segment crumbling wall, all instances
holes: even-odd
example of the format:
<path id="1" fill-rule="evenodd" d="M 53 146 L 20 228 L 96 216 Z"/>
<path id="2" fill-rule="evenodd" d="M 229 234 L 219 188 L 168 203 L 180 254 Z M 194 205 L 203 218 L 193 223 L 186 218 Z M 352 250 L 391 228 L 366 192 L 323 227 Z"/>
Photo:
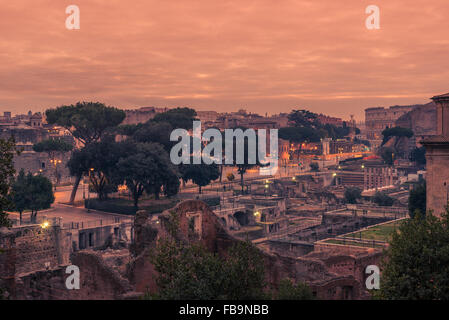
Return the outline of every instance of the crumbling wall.
<path id="1" fill-rule="evenodd" d="M 99 253 L 91 252 L 78 252 L 71 257 L 73 265 L 78 266 L 80 271 L 80 290 L 69 290 L 66 286 L 66 280 L 69 275 L 65 271 L 67 266 L 61 266 L 52 270 L 40 271 L 17 277 L 15 282 L 15 291 L 13 294 L 13 298 L 21 300 L 89 300 L 120 299 L 123 295 L 128 294 L 133 290 L 128 281 L 106 264 Z"/>
<path id="2" fill-rule="evenodd" d="M 142 213 L 136 218 L 135 233 L 135 240 L 145 244 L 145 249 L 136 243 L 136 247 L 140 253 L 129 265 L 128 274 L 131 284 L 135 286 L 135 291 L 148 292 L 157 292 L 157 287 L 155 281 L 157 275 L 150 261 L 149 254 L 154 247 L 158 239 L 172 236 L 169 225 L 172 218 L 179 222 L 179 233 L 177 237 L 184 241 L 199 241 L 208 249 L 225 257 L 228 250 L 235 242 L 240 241 L 227 233 L 214 213 L 202 201 L 189 200 L 179 204 L 174 208 L 164 212 L 159 220 L 150 220 L 148 216 Z M 263 257 L 267 284 L 272 287 L 276 287 L 282 279 L 289 278 L 295 281 L 308 282 L 319 298 L 359 298 L 360 282 L 352 275 L 339 275 L 329 270 L 325 263 L 319 259 L 303 257 L 282 256 L 276 253 L 261 251 Z M 201 237 L 194 239 L 190 238 L 191 233 L 189 229 L 189 213 L 201 212 Z"/>

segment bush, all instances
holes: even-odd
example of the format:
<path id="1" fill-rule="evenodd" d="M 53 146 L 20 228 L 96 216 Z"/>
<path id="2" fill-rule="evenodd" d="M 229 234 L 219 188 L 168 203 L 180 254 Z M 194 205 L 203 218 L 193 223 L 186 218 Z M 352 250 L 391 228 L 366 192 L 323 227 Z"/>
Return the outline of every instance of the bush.
<path id="1" fill-rule="evenodd" d="M 277 300 L 310 300 L 314 299 L 313 293 L 309 287 L 304 283 L 298 282 L 300 283 L 295 284 L 289 279 L 284 279 L 280 281 L 277 296 Z"/>
<path id="2" fill-rule="evenodd" d="M 102 201 L 98 199 L 85 199 L 85 208 L 113 213 L 129 215 L 136 215 L 137 208 L 123 200 L 119 199 L 111 199 Z"/>
<path id="3" fill-rule="evenodd" d="M 319 164 L 317 162 L 314 162 L 310 163 L 310 165 L 311 171 L 318 172 L 319 170 Z"/>
<path id="4" fill-rule="evenodd" d="M 351 204 L 355 204 L 357 203 L 357 199 L 360 199 L 362 190 L 356 187 L 348 187 L 345 191 L 344 196 L 347 203 Z"/>
<path id="5" fill-rule="evenodd" d="M 382 206 L 392 206 L 394 202 L 394 199 L 383 192 L 377 192 L 374 197 L 373 200 L 377 205 Z"/>
<path id="6" fill-rule="evenodd" d="M 427 183 L 423 182 L 419 184 L 418 184 L 412 189 L 410 190 L 409 195 L 408 208 L 410 217 L 413 218 L 417 209 L 423 215 L 427 214 L 426 213 L 426 184 Z"/>
<path id="7" fill-rule="evenodd" d="M 177 204 L 177 200 L 172 201 L 168 203 L 163 203 L 159 204 L 157 203 L 147 206 L 140 206 L 137 208 L 133 205 L 131 201 L 123 199 L 110 199 L 102 201 L 98 199 L 90 199 L 89 209 L 113 213 L 128 215 L 135 215 L 138 210 L 146 210 L 149 214 L 153 214 L 160 213 L 167 209 L 171 208 Z M 88 208 L 88 201 L 86 198 L 85 203 L 85 207 Z"/>
<path id="8" fill-rule="evenodd" d="M 200 200 L 204 202 L 210 207 L 216 206 L 220 205 L 220 197 L 214 197 L 212 198 L 205 198 Z"/>

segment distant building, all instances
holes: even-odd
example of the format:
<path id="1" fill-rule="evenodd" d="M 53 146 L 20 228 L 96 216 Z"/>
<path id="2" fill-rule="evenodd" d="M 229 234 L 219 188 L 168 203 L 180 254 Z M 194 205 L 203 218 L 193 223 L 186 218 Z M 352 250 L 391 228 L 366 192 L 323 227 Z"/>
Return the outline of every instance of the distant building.
<path id="1" fill-rule="evenodd" d="M 376 190 L 388 187 L 393 186 L 393 168 L 385 164 L 380 161 L 371 161 L 363 163 L 364 173 L 364 190 Z"/>
<path id="2" fill-rule="evenodd" d="M 143 108 L 135 109 L 131 109 L 125 110 L 126 117 L 122 123 L 123 124 L 133 124 L 144 123 L 151 119 L 153 119 L 157 113 L 161 113 L 166 111 L 169 109 L 168 108 L 146 107 L 141 107 Z"/>
<path id="3" fill-rule="evenodd" d="M 412 106 L 394 106 L 387 108 L 379 107 L 373 108 L 369 108 L 365 109 L 365 133 L 366 137 L 372 144 L 372 146 L 380 144 L 383 138 L 382 131 L 388 128 L 396 127 L 395 123 L 398 118 L 412 110 L 416 106 L 410 105 Z"/>
<path id="4" fill-rule="evenodd" d="M 328 124 L 333 125 L 338 127 L 342 127 L 343 125 L 343 121 L 341 118 L 331 117 L 323 114 L 319 114 L 318 116 L 318 120 L 321 124 L 325 125 Z"/>

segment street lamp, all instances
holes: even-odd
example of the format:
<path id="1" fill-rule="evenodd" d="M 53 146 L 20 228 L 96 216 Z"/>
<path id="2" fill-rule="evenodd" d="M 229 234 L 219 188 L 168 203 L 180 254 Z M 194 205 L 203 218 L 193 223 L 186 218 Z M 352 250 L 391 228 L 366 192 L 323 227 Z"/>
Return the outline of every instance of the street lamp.
<path id="1" fill-rule="evenodd" d="M 46 221 L 42 223 L 41 226 L 42 229 L 47 229 L 50 225 L 51 224 L 47 221 Z"/>
<path id="2" fill-rule="evenodd" d="M 56 192 L 56 185 L 58 181 L 58 176 L 57 165 L 62 163 L 62 160 L 56 159 L 51 159 L 50 161 L 53 165 L 54 163 L 55 171 L 55 182 L 54 189 Z"/>

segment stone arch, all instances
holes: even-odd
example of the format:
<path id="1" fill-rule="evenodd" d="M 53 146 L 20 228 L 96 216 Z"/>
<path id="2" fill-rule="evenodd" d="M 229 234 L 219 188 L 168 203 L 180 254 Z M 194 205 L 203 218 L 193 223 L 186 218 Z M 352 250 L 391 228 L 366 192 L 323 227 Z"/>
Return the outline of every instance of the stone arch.
<path id="1" fill-rule="evenodd" d="M 233 216 L 238 222 L 240 225 L 245 226 L 249 224 L 249 218 L 247 212 L 242 211 L 238 211 L 234 213 Z"/>

